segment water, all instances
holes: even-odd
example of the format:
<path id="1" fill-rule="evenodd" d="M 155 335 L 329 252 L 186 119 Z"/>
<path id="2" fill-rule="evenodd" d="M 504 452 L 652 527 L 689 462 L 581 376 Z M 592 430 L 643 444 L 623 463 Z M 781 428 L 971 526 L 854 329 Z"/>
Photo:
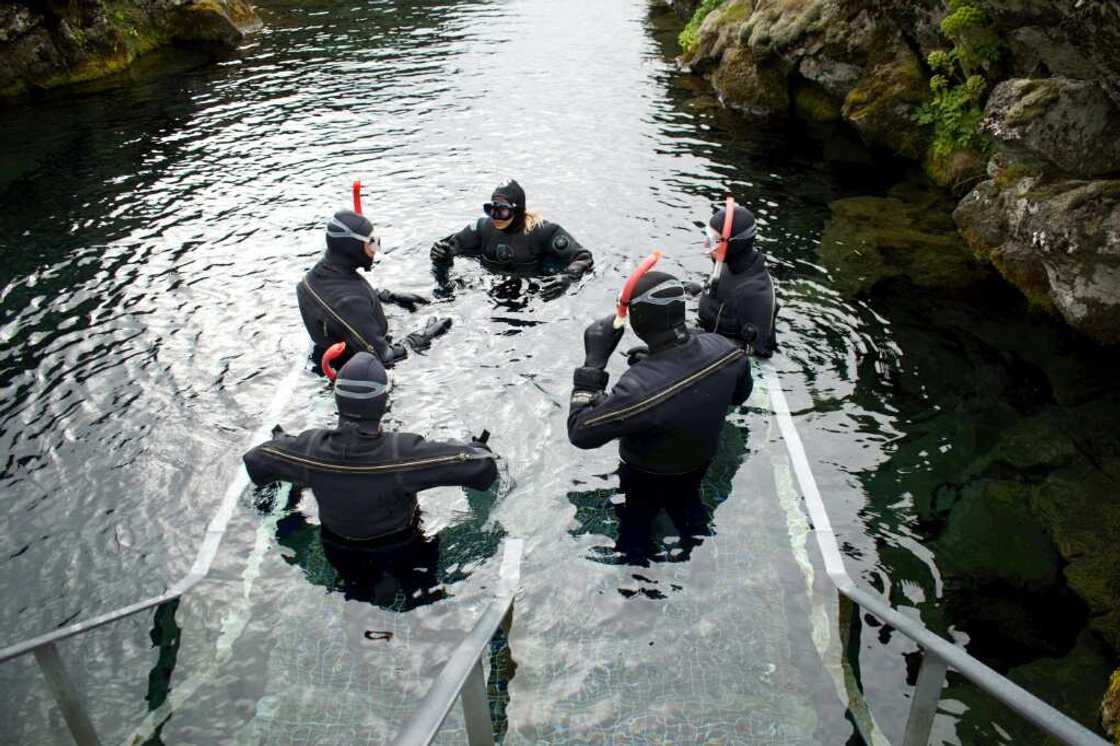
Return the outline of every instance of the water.
<path id="1" fill-rule="evenodd" d="M 667 524 L 653 532 L 664 551 L 636 566 L 615 553 L 616 450 L 577 452 L 565 440 L 567 400 L 584 324 L 609 310 L 624 276 L 651 249 L 665 250 L 664 268 L 694 279 L 706 274 L 699 226 L 727 188 L 754 210 L 781 286 L 779 369 L 853 574 L 949 634 L 968 622 L 942 609 L 943 578 L 913 494 L 960 473 L 952 454 L 978 446 L 974 433 L 997 433 L 1049 395 L 1028 389 L 1018 410 L 993 404 L 987 383 L 1013 381 L 1063 344 L 1059 331 L 976 302 L 945 315 L 935 301 L 909 292 L 876 305 L 841 298 L 817 260 L 816 246 L 833 198 L 883 189 L 890 179 L 837 140 L 756 130 L 717 108 L 704 85 L 673 70 L 667 38 L 645 2 L 340 3 L 268 2 L 265 30 L 216 63 L 181 54 L 96 88 L 54 93 L 2 113 L 0 310 L 0 442 L 5 458 L 0 539 L 0 625 L 4 644 L 160 591 L 188 570 L 209 519 L 280 381 L 307 345 L 294 300 L 294 283 L 321 252 L 323 219 L 348 201 L 351 179 L 363 179 L 365 208 L 395 252 L 378 263 L 371 280 L 391 289 L 432 292 L 427 247 L 474 218 L 494 185 L 512 175 L 526 188 L 530 207 L 566 227 L 596 254 L 596 272 L 574 292 L 550 304 L 460 259 L 451 293 L 415 315 L 390 309 L 391 329 L 402 336 L 434 313 L 455 319 L 451 333 L 400 367 L 389 425 L 441 438 L 489 429 L 503 461 L 503 483 L 488 494 L 439 489 L 422 496 L 428 530 L 442 539 L 439 601 L 389 592 L 380 605 L 345 600 L 318 548 L 313 498 L 265 491 L 243 494 L 211 576 L 173 611 L 138 617 L 61 646 L 106 741 L 378 743 L 399 728 L 445 657 L 495 592 L 498 544 L 505 535 L 525 538 L 524 582 L 509 647 L 495 651 L 492 687 L 510 695 L 499 709 L 506 741 L 838 743 L 857 738 L 843 705 L 835 604 L 806 545 L 806 529 L 762 389 L 731 418 L 704 493 L 711 533 L 685 553 Z M 900 735 L 915 671 L 912 645 L 865 619 L 858 662 L 876 719 L 889 738 Z M 0 667 L 6 743 L 50 743 L 65 733 L 30 658 Z M 1020 724 L 954 682 L 934 729 L 944 742 L 1000 742 Z M 281 421 L 289 431 L 331 422 L 332 403 L 323 383 L 303 375 Z M 1077 364 L 1062 374 L 1089 392 L 1116 368 Z M 1033 351 L 998 352 L 1030 329 Z M 443 739 L 462 738 L 462 723 L 453 715 Z"/>

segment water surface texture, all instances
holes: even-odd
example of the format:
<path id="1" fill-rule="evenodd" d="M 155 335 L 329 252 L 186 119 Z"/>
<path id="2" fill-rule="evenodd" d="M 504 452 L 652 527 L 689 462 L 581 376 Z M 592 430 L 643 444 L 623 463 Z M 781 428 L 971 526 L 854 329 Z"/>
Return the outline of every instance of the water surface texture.
<path id="1" fill-rule="evenodd" d="M 763 388 L 731 416 L 703 494 L 708 529 L 688 542 L 664 515 L 653 527 L 648 558 L 619 553 L 617 450 L 577 451 L 566 440 L 567 400 L 586 322 L 609 311 L 626 274 L 651 249 L 664 250 L 663 268 L 694 280 L 707 273 L 700 226 L 727 189 L 755 211 L 781 287 L 780 354 L 775 358 L 853 574 L 915 612 L 935 607 L 942 588 L 935 560 L 916 532 L 904 488 L 874 475 L 902 470 L 947 480 L 954 466 L 935 457 L 955 447 L 936 434 L 911 464 L 891 460 L 940 395 L 969 398 L 969 353 L 925 328 L 923 316 L 841 299 L 815 257 L 830 200 L 883 187 L 876 172 L 827 165 L 824 145 L 738 125 L 697 83 L 678 74 L 646 2 L 291 2 L 271 0 L 261 9 L 267 25 L 235 54 L 214 63 L 174 54 L 174 71 L 141 71 L 99 87 L 47 95 L 2 113 L 0 256 L 0 449 L 5 461 L 0 483 L 0 643 L 5 644 L 158 592 L 188 570 L 206 525 L 280 382 L 307 348 L 293 293 L 296 281 L 321 253 L 323 221 L 348 201 L 351 179 L 363 180 L 365 210 L 393 251 L 369 275 L 379 287 L 434 293 L 427 246 L 475 218 L 494 185 L 513 176 L 526 188 L 530 207 L 567 228 L 595 253 L 596 271 L 564 298 L 545 303 L 528 282 L 503 283 L 467 260 L 455 262 L 450 290 L 415 315 L 389 308 L 391 328 L 401 337 L 433 313 L 453 317 L 451 333 L 399 366 L 388 425 L 441 438 L 490 429 L 502 461 L 502 484 L 485 494 L 441 488 L 421 497 L 429 532 L 441 538 L 438 587 L 390 590 L 375 604 L 340 593 L 319 544 L 312 496 L 272 489 L 243 494 L 211 577 L 180 603 L 60 645 L 106 743 L 130 738 L 169 743 L 382 743 L 396 732 L 451 649 L 494 594 L 502 538 L 524 538 L 523 586 L 508 647 L 496 644 L 489 668 L 499 730 L 507 742 L 687 743 L 709 741 L 795 744 L 860 742 L 846 709 L 834 596 L 823 582 Z M 903 638 L 865 627 L 859 665 L 878 724 L 890 738 L 901 735 L 914 677 L 914 648 Z M 26 744 L 64 740 L 64 727 L 29 656 L 0 668 L 2 741 Z M 943 742 L 1002 742 L 1013 718 L 949 701 L 934 725 Z M 323 382 L 302 373 L 281 422 L 289 431 L 330 423 L 334 405 Z M 465 733 L 455 713 L 441 738 L 453 743 Z M 967 422 L 978 407 L 955 408 Z"/>

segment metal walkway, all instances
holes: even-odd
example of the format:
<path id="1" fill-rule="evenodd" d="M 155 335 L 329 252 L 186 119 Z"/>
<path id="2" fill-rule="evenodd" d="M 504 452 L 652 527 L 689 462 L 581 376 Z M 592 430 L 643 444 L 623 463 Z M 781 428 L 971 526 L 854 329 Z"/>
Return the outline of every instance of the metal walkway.
<path id="1" fill-rule="evenodd" d="M 1091 746 L 1109 746 L 1103 739 L 970 656 L 966 651 L 927 630 L 920 622 L 893 609 L 877 595 L 858 588 L 848 574 L 772 362 L 761 363 L 762 378 L 814 536 L 829 579 L 841 595 L 913 640 L 924 653 L 903 741 L 904 746 L 927 743 L 947 670 L 953 669 L 1049 735 L 1064 743 Z M 493 744 L 493 733 L 481 662 L 493 635 L 503 624 L 508 632 L 518 583 L 522 542 L 507 539 L 497 592 L 469 633 L 447 657 L 446 664 L 405 726 L 398 731 L 396 744 L 428 744 L 436 737 L 458 698 L 463 704 L 466 735 L 471 744 Z M 83 745 L 100 743 L 91 721 L 59 655 L 56 643 L 181 597 L 206 577 L 238 500 L 249 483 L 243 468 L 228 488 L 209 526 L 191 571 L 162 594 L 0 650 L 0 663 L 33 653 L 77 743 Z M 286 376 L 253 442 L 266 438 L 268 423 L 275 421 L 303 369 L 302 359 Z M 868 743 L 886 742 L 856 695 L 851 705 L 856 723 L 871 724 L 861 728 Z M 294 743 L 302 739 L 298 732 L 287 733 Z M 187 697 L 194 688 L 180 685 Z"/>

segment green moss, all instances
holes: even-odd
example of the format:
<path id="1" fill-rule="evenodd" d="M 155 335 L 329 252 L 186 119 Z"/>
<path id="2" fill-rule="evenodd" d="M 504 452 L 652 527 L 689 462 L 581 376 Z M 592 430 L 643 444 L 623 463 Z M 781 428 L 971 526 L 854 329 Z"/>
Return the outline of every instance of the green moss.
<path id="1" fill-rule="evenodd" d="M 798 114 L 811 121 L 826 123 L 839 121 L 841 117 L 841 104 L 820 86 L 807 81 L 802 81 L 797 84 L 794 94 L 794 105 Z"/>
<path id="2" fill-rule="evenodd" d="M 847 296 L 871 291 L 881 280 L 904 277 L 918 285 L 939 288 L 962 288 L 974 282 L 981 274 L 978 266 L 961 240 L 946 212 L 927 202 L 912 202 L 894 198 L 858 197 L 839 200 L 829 205 L 834 215 L 823 233 L 819 250 L 822 261 L 832 273 L 834 286 Z"/>
<path id="3" fill-rule="evenodd" d="M 693 49 L 697 41 L 699 29 L 708 14 L 720 6 L 726 0 L 704 0 L 694 12 L 692 17 L 678 36 L 678 41 L 683 51 L 687 54 Z"/>
<path id="4" fill-rule="evenodd" d="M 1114 650 L 1120 651 L 1120 553 L 1116 550 L 1120 542 L 1120 498 L 1115 481 L 1097 468 L 1066 469 L 1053 475 L 1031 493 L 1031 505 L 1045 525 L 1061 555 L 1067 562 L 1065 576 L 1070 586 L 1089 606 L 1092 626 Z"/>
<path id="5" fill-rule="evenodd" d="M 858 127 L 869 141 L 886 146 L 907 157 L 919 160 L 927 147 L 922 131 L 913 125 L 913 109 L 928 98 L 927 81 L 919 61 L 905 45 L 884 39 L 875 45 L 875 51 L 865 75 L 845 99 L 842 113 Z"/>

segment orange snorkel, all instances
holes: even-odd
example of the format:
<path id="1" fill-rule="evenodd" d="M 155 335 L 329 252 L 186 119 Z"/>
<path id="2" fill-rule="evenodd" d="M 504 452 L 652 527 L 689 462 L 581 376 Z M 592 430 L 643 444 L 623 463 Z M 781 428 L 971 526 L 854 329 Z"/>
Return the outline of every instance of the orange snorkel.
<path id="1" fill-rule="evenodd" d="M 361 184 L 360 180 L 354 180 L 352 185 L 353 201 L 353 208 L 355 213 L 362 214 L 361 201 Z"/>
<path id="2" fill-rule="evenodd" d="M 323 355 L 320 366 L 323 372 L 332 383 L 336 380 L 337 372 L 332 368 L 331 363 L 345 352 L 347 346 L 343 340 L 330 346 Z"/>
<path id="3" fill-rule="evenodd" d="M 614 322 L 614 327 L 619 330 L 625 325 L 628 312 L 628 305 L 633 294 L 634 289 L 641 277 L 651 269 L 658 261 L 662 255 L 659 251 L 655 251 L 644 260 L 630 276 L 624 285 L 619 297 L 616 309 L 616 316 Z"/>
<path id="4" fill-rule="evenodd" d="M 725 217 L 720 238 L 712 255 L 715 262 L 715 265 L 708 281 L 708 287 L 714 289 L 718 283 L 724 266 L 732 228 L 736 203 L 732 196 L 727 196 L 725 207 Z"/>

